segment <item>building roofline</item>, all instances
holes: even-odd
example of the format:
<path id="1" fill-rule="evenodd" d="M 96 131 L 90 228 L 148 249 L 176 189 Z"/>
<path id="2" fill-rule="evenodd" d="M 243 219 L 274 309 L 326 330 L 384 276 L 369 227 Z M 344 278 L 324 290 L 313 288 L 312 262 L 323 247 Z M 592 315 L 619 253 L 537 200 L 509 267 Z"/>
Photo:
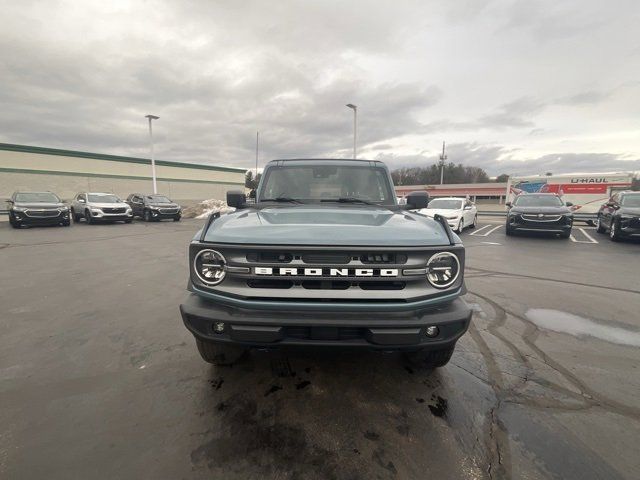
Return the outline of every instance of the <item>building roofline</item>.
<path id="1" fill-rule="evenodd" d="M 130 163 L 145 164 L 150 165 L 150 159 L 135 157 L 131 157 L 78 151 L 23 145 L 0 143 L 0 151 L 9 151 L 25 153 L 31 153 L 82 158 Z M 155 160 L 156 165 L 183 168 L 191 168 L 207 170 L 243 173 L 247 170 L 243 168 L 227 167 L 203 164 L 159 160 Z"/>

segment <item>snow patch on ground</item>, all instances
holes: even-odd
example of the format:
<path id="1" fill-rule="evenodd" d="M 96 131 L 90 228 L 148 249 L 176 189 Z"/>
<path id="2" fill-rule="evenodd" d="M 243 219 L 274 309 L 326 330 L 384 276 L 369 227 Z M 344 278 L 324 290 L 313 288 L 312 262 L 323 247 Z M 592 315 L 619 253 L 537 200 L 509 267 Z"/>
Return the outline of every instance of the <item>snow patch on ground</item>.
<path id="1" fill-rule="evenodd" d="M 235 211 L 235 208 L 228 206 L 224 200 L 208 199 L 198 204 L 187 207 L 183 210 L 183 217 L 187 218 L 206 219 L 211 214 L 219 211 L 221 215 Z"/>

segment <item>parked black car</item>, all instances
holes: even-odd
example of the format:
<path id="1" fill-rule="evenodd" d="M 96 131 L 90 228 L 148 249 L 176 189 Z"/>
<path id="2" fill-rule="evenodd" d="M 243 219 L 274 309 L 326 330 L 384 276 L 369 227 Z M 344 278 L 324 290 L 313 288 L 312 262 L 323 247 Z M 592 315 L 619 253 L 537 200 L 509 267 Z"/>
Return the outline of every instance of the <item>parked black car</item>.
<path id="1" fill-rule="evenodd" d="M 133 211 L 133 215 L 140 217 L 146 221 L 155 221 L 165 219 L 172 219 L 175 221 L 180 221 L 182 211 L 181 206 L 173 202 L 166 196 L 158 194 L 152 194 L 148 195 L 135 193 L 128 196 L 126 203 L 129 204 Z"/>
<path id="2" fill-rule="evenodd" d="M 9 212 L 9 219 L 10 223 L 13 228 L 19 228 L 23 226 L 48 225 L 55 225 L 70 226 L 69 208 L 62 202 L 58 196 L 51 192 L 15 192 L 9 200 L 10 207 Z"/>
<path id="3" fill-rule="evenodd" d="M 597 233 L 603 233 L 609 232 L 611 240 L 616 241 L 626 237 L 640 237 L 640 192 L 628 191 L 624 191 L 613 194 L 608 202 L 602 205 L 599 210 L 597 220 Z"/>
<path id="4" fill-rule="evenodd" d="M 550 193 L 523 194 L 517 196 L 513 202 L 506 204 L 509 209 L 507 214 L 506 229 L 506 235 L 512 235 L 516 232 L 544 232 L 558 234 L 563 238 L 569 238 L 571 233 L 573 218 L 571 209 L 572 203 L 563 201 L 558 195 Z"/>

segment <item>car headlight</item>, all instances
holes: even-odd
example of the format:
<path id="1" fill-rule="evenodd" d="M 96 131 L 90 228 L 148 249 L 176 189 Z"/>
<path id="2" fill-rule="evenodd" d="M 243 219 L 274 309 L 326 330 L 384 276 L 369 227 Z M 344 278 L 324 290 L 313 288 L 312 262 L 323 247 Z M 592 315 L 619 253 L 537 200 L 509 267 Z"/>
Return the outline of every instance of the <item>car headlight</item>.
<path id="1" fill-rule="evenodd" d="M 193 262 L 193 267 L 197 276 L 202 282 L 208 286 L 216 285 L 223 281 L 226 275 L 226 260 L 220 252 L 209 249 L 204 249 L 197 253 Z"/>
<path id="2" fill-rule="evenodd" d="M 622 214 L 621 216 L 620 214 L 620 218 L 626 220 L 630 220 L 639 216 L 637 215 Z"/>
<path id="3" fill-rule="evenodd" d="M 64 206 L 62 207 L 60 207 L 60 211 L 62 212 L 66 212 L 70 209 L 68 207 Z"/>
<path id="4" fill-rule="evenodd" d="M 454 214 L 452 215 L 446 215 L 445 218 L 453 220 L 458 219 L 460 215 L 458 214 Z"/>
<path id="5" fill-rule="evenodd" d="M 15 207 L 15 206 L 11 209 L 15 212 L 23 213 L 28 209 L 21 207 Z"/>
<path id="6" fill-rule="evenodd" d="M 447 288 L 455 282 L 460 274 L 460 263 L 457 256 L 455 254 L 448 252 L 441 252 L 432 256 L 427 263 L 427 278 L 430 284 L 437 288 Z"/>
<path id="7" fill-rule="evenodd" d="M 149 209 L 154 210 L 158 210 L 158 207 L 154 206 L 149 206 Z"/>

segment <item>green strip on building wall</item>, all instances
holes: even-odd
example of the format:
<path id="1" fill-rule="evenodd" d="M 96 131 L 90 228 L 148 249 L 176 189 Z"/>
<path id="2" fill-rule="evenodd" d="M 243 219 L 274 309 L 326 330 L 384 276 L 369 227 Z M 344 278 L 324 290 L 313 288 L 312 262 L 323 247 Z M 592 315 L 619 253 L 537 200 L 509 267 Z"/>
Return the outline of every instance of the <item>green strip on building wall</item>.
<path id="1" fill-rule="evenodd" d="M 150 160 L 145 158 L 131 157 L 76 151 L 23 145 L 0 143 L 0 150 L 26 153 L 30 153 L 91 159 L 150 165 Z M 245 173 L 247 169 L 239 168 L 215 166 L 211 165 L 188 163 L 160 160 L 155 160 L 156 165 L 183 168 L 201 169 L 215 171 Z"/>
<path id="2" fill-rule="evenodd" d="M 88 177 L 99 178 L 121 179 L 134 180 L 152 180 L 152 177 L 142 176 L 115 175 L 105 174 L 82 173 L 78 172 L 70 172 L 47 170 L 23 169 L 0 167 L 0 172 L 30 174 L 56 175 L 63 176 Z M 233 182 L 219 181 L 201 180 L 181 179 L 175 178 L 157 177 L 157 181 L 179 182 L 188 183 L 215 184 L 245 186 L 244 182 Z"/>

